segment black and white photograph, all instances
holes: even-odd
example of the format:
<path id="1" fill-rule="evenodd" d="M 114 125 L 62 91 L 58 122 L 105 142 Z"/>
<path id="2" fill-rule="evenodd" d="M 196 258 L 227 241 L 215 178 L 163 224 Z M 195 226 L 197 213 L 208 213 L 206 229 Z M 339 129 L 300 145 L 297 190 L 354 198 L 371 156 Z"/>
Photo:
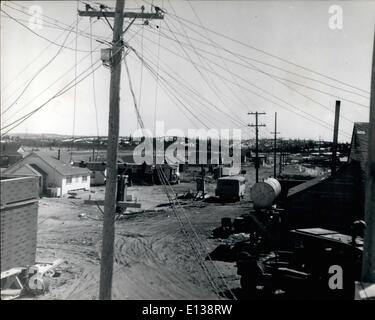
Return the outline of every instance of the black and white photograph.
<path id="1" fill-rule="evenodd" d="M 225 0 L 51 0 L 47 1 L 0 1 L 1 125 L 0 158 L 1 300 L 45 300 L 121 300 L 136 303 L 134 318 L 229 317 L 255 301 L 346 301 L 375 300 L 375 1 Z"/>

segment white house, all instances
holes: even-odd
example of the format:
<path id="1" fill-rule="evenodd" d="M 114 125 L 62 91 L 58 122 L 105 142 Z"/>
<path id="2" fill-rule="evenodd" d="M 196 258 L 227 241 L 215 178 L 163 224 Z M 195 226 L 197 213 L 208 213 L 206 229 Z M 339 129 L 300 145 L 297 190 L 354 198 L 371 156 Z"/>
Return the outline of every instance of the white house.
<path id="1" fill-rule="evenodd" d="M 100 185 L 104 185 L 106 182 L 106 163 L 104 162 L 87 162 L 82 161 L 78 162 L 74 162 L 72 166 L 86 168 L 90 170 L 91 171 L 90 180 L 90 184 L 93 186 Z"/>
<path id="2" fill-rule="evenodd" d="M 37 152 L 33 151 L 24 158 L 6 169 L 3 173 L 8 174 L 16 175 L 20 174 L 25 175 L 26 170 L 29 175 L 35 175 L 40 177 L 40 189 L 44 191 L 41 193 L 46 193 L 48 188 L 54 188 L 59 191 L 55 193 L 58 196 L 62 196 L 73 190 L 90 190 L 90 176 L 91 172 L 86 168 L 74 167 L 59 160 L 44 152 Z"/>

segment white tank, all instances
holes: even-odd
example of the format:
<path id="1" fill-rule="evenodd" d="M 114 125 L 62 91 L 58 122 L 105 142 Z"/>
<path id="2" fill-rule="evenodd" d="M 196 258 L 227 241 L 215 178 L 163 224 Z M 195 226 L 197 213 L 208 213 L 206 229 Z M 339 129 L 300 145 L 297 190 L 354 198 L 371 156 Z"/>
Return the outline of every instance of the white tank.
<path id="1" fill-rule="evenodd" d="M 262 182 L 259 182 L 253 185 L 251 189 L 251 197 L 253 201 L 254 207 L 259 209 L 262 208 L 267 208 L 271 207 L 276 199 L 279 195 L 281 191 L 281 186 L 277 179 L 272 178 L 268 178 Z"/>

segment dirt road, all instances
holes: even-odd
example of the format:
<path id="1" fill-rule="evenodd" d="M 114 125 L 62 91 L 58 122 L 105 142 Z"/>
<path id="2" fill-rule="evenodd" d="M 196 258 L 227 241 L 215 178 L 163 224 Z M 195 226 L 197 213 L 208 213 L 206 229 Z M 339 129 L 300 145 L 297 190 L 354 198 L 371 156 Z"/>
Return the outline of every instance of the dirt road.
<path id="1" fill-rule="evenodd" d="M 113 291 L 113 299 L 218 299 L 226 289 L 240 287 L 234 264 L 230 263 L 205 261 L 205 257 L 221 242 L 210 238 L 211 230 L 218 226 L 223 216 L 238 216 L 248 210 L 249 206 L 248 200 L 235 204 L 213 204 L 189 201 L 184 207 L 184 211 L 179 213 L 183 226 L 191 234 L 187 237 L 183 232 L 180 223 L 169 207 L 162 207 L 155 211 L 150 211 L 133 214 L 116 223 L 115 257 Z M 67 263 L 63 265 L 60 275 L 53 280 L 50 292 L 37 298 L 42 299 L 98 299 L 101 234 L 101 213 L 97 207 L 84 205 L 83 201 L 91 194 L 92 198 L 102 198 L 104 189 L 99 187 L 95 189 L 97 193 L 83 193 L 78 195 L 79 199 L 62 198 L 58 199 L 44 198 L 40 200 L 39 211 L 39 221 L 37 257 L 41 260 L 59 258 L 66 259 Z M 147 187 L 130 187 L 129 192 L 141 202 L 144 210 L 154 208 L 156 204 L 165 203 L 167 199 L 158 185 Z M 188 190 L 190 185 L 180 184 L 177 189 Z M 191 232 L 191 225 L 196 232 L 196 235 Z M 84 214 L 83 218 L 78 216 Z"/>
<path id="2" fill-rule="evenodd" d="M 245 199 L 237 203 L 217 204 L 183 199 L 183 211 L 178 211 L 178 220 L 169 206 L 165 205 L 168 201 L 161 186 L 134 186 L 128 188 L 128 194 L 132 194 L 142 205 L 140 212 L 129 215 L 116 223 L 115 255 L 113 289 L 113 299 L 209 299 L 232 298 L 228 292 L 228 288 L 235 291 L 240 287 L 239 280 L 234 263 L 205 261 L 206 255 L 223 242 L 211 238 L 211 231 L 220 225 L 221 217 L 236 217 L 248 212 L 251 208 L 249 189 L 255 179 L 252 169 L 247 172 L 248 185 Z M 66 259 L 60 274 L 53 279 L 50 292 L 37 299 L 97 299 L 99 288 L 102 214 L 97 207 L 82 204 L 85 199 L 104 199 L 104 186 L 92 188 L 91 192 L 79 193 L 77 199 L 61 198 L 41 198 L 39 206 L 39 220 L 37 258 L 41 260 Z M 195 189 L 195 182 L 184 182 L 174 187 L 176 193 L 181 194 L 186 191 Z M 207 185 L 207 189 L 211 195 L 215 187 L 215 182 Z M 273 168 L 268 168 L 262 171 L 262 176 L 269 176 Z"/>

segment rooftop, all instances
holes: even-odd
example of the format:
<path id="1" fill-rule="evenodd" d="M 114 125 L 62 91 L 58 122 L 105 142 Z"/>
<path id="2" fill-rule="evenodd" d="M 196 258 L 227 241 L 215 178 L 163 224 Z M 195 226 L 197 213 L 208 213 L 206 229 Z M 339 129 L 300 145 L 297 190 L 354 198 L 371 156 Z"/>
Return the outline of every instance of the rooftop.
<path id="1" fill-rule="evenodd" d="M 40 158 L 45 162 L 55 169 L 59 173 L 64 176 L 85 175 L 89 175 L 90 171 L 86 168 L 76 167 L 74 167 L 69 164 L 67 164 L 56 158 L 55 158 L 44 152 L 38 151 L 33 151 L 27 156 L 34 155 L 35 155 Z"/>

